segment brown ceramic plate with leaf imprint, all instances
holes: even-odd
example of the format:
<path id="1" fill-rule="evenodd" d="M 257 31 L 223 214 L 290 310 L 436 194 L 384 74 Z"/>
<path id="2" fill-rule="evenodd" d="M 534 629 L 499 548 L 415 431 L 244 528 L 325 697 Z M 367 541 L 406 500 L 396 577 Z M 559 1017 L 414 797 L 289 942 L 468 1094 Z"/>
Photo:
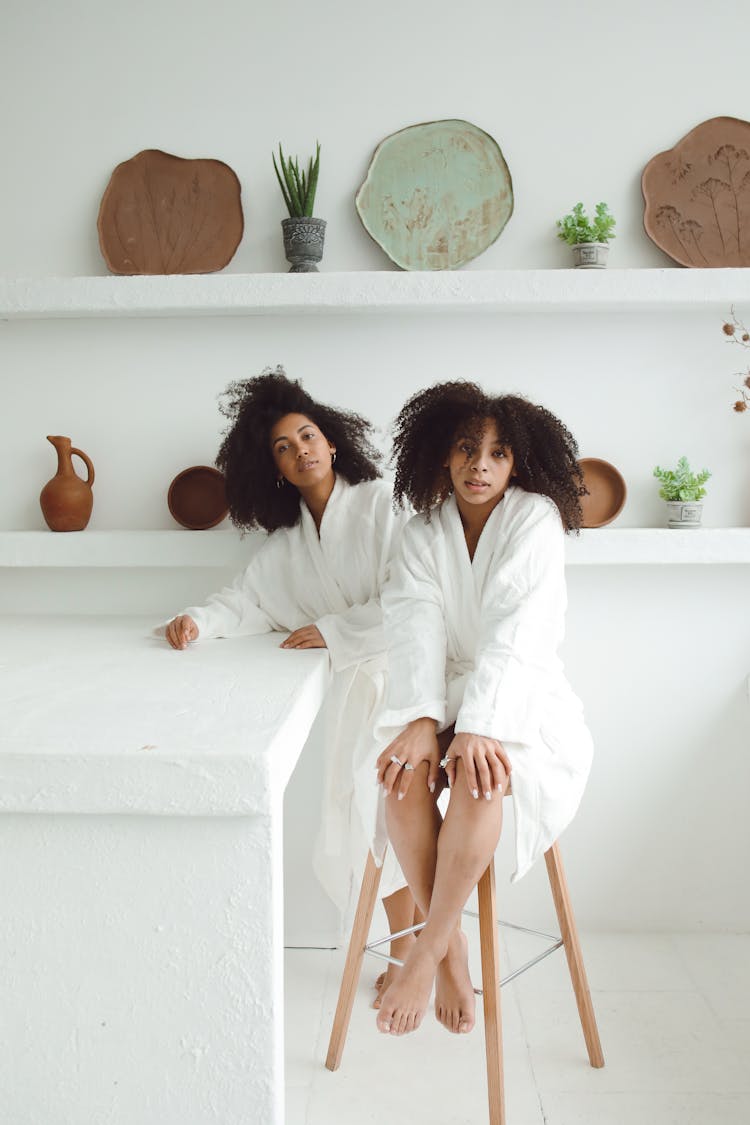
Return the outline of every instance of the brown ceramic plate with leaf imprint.
<path id="1" fill-rule="evenodd" d="M 193 530 L 204 530 L 214 527 L 224 519 L 228 512 L 224 476 L 219 470 L 209 466 L 193 466 L 182 471 L 171 482 L 168 493 L 168 507 L 174 519 L 184 527 Z"/>
<path id="2" fill-rule="evenodd" d="M 731 117 L 716 117 L 708 120 L 695 127 L 672 148 L 653 157 L 645 167 L 642 177 L 642 190 L 645 203 L 644 227 L 651 240 L 680 265 L 691 267 L 750 267 L 750 122 Z"/>
<path id="3" fill-rule="evenodd" d="M 627 492 L 624 479 L 617 469 L 607 461 L 595 458 L 583 458 L 578 462 L 583 472 L 583 483 L 589 494 L 581 497 L 581 504 L 584 518 L 582 527 L 587 528 L 595 528 L 607 525 L 619 515 L 625 503 Z"/>
<path id="4" fill-rule="evenodd" d="M 144 150 L 115 168 L 101 201 L 97 225 L 101 252 L 109 269 L 115 274 L 128 275 L 192 274 L 214 272 L 226 266 L 233 256 L 243 235 L 244 224 L 238 177 L 228 165 L 213 159 L 185 159 L 157 150 Z"/>

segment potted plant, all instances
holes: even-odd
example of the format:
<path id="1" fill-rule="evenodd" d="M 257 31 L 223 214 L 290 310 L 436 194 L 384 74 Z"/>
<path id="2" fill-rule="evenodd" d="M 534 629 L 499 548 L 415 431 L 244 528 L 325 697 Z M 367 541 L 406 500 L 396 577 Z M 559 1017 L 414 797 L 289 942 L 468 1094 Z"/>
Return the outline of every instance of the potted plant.
<path id="1" fill-rule="evenodd" d="M 691 471 L 687 458 L 683 456 L 679 459 L 675 470 L 664 470 L 657 466 L 652 474 L 662 483 L 658 494 L 667 501 L 668 515 L 668 527 L 673 528 L 695 528 L 700 526 L 703 506 L 701 502 L 706 493 L 704 485 L 711 475 L 707 468 L 696 474 Z"/>
<path id="2" fill-rule="evenodd" d="M 317 263 L 322 259 L 326 221 L 312 216 L 319 174 L 320 144 L 316 142 L 315 158 L 310 158 L 306 172 L 300 170 L 297 158 L 285 158 L 279 143 L 279 165 L 273 153 L 273 161 L 276 174 L 290 217 L 282 221 L 285 255 L 291 266 L 290 272 L 317 272 Z"/>
<path id="3" fill-rule="evenodd" d="M 596 204 L 594 219 L 590 221 L 580 201 L 574 207 L 572 211 L 557 221 L 558 237 L 573 248 L 574 266 L 581 268 L 605 268 L 609 249 L 608 242 L 615 237 L 614 231 L 615 219 L 609 212 L 607 204 L 603 202 Z"/>

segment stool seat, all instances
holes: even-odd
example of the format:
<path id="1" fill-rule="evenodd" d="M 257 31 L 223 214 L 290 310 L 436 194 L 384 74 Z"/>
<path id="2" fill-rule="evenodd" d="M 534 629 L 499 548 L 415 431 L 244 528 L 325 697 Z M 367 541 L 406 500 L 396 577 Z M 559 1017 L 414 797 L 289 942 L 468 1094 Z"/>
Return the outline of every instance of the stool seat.
<path id="1" fill-rule="evenodd" d="M 526 928 L 497 920 L 494 862 L 489 864 L 477 886 L 482 985 L 481 994 L 483 999 L 489 1116 L 489 1125 L 506 1125 L 504 1093 L 500 988 L 559 948 L 564 947 L 590 1064 L 597 1069 L 605 1065 L 559 846 L 555 842 L 544 855 L 553 900 L 560 929 L 560 937 L 544 934 L 554 944 L 501 980 L 498 933 L 498 924 L 522 930 Z M 364 872 L 325 1063 L 328 1070 L 335 1071 L 340 1066 L 364 956 L 367 951 L 388 961 L 399 962 L 376 948 L 397 936 L 420 929 L 422 924 L 372 942 L 368 940 L 381 874 L 373 856 L 369 854 Z"/>

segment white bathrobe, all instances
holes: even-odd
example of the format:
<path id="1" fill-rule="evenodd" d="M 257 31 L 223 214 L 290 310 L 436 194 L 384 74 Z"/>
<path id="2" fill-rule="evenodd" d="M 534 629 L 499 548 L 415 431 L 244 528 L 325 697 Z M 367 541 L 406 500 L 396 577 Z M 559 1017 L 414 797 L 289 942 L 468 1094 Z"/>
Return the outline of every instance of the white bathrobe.
<path id="1" fill-rule="evenodd" d="M 430 522 L 417 515 L 406 526 L 382 596 L 390 672 L 385 707 L 376 721 L 376 755 L 412 720 L 424 715 L 436 719 L 439 731 L 455 723 L 455 732 L 471 732 L 501 741 L 511 761 L 516 833 L 516 879 L 522 876 L 568 825 L 577 810 L 590 769 L 593 747 L 580 702 L 567 683 L 557 651 L 563 637 L 566 592 L 564 574 L 564 532 L 557 509 L 550 499 L 510 486 L 488 520 L 471 561 L 454 496 L 433 512 Z M 382 802 L 371 847 L 376 856 L 382 853 L 386 839 Z"/>
<path id="2" fill-rule="evenodd" d="M 379 597 L 388 562 L 405 517 L 393 516 L 391 486 L 381 479 L 352 486 L 338 475 L 318 531 L 307 505 L 301 501 L 299 523 L 272 532 L 234 584 L 211 597 L 206 605 L 185 609 L 199 627 L 199 640 L 279 630 L 286 633 L 311 623 L 317 625 L 329 651 L 333 676 L 326 700 L 324 792 L 320 831 L 312 863 L 325 890 L 342 911 L 348 912 L 358 889 L 377 811 L 378 792 L 373 770 L 356 769 L 361 782 L 354 788 L 356 763 L 371 762 L 373 715 L 382 702 L 386 679 L 385 641 Z M 384 897 L 407 884 L 395 859 L 386 864 L 381 892 Z"/>

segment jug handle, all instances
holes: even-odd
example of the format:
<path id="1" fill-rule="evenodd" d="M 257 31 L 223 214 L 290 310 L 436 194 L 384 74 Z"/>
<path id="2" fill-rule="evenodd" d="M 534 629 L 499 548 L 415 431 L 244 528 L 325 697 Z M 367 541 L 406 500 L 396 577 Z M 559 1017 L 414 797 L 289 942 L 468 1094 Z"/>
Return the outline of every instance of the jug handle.
<path id="1" fill-rule="evenodd" d="M 77 448 L 71 447 L 71 455 L 77 455 L 86 464 L 88 475 L 86 482 L 90 487 L 93 483 L 95 478 L 94 466 L 88 456 L 81 450 Z"/>

